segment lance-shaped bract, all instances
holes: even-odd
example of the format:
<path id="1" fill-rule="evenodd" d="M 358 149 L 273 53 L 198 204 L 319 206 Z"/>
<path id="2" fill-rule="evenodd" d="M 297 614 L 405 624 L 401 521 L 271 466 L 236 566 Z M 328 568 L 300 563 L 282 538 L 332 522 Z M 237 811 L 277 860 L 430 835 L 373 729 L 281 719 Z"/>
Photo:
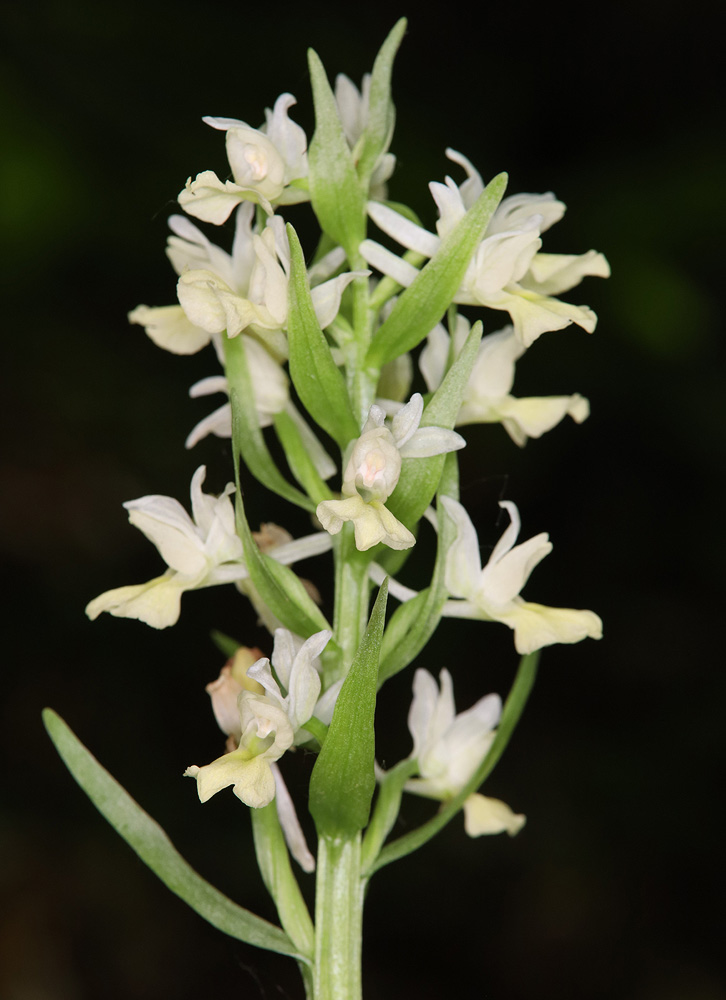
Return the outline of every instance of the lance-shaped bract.
<path id="1" fill-rule="evenodd" d="M 362 640 L 339 694 L 329 730 L 311 777 L 309 807 L 320 836 L 350 839 L 366 826 L 375 785 L 375 752 L 374 719 L 379 658 L 387 597 L 387 585 L 385 581 L 380 589 Z"/>

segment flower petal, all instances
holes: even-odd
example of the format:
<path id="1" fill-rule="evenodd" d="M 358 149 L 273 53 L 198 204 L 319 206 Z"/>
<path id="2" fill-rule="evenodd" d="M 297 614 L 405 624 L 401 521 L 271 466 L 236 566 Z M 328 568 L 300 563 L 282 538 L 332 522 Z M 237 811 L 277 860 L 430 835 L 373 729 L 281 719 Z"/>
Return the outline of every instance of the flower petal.
<path id="1" fill-rule="evenodd" d="M 175 573 L 169 572 L 144 584 L 126 586 L 107 591 L 90 602 L 85 610 L 89 619 L 94 620 L 104 611 L 114 616 L 140 620 L 154 628 L 161 629 L 174 625 L 179 618 L 181 594 L 187 589 Z"/>
<path id="2" fill-rule="evenodd" d="M 502 801 L 475 793 L 464 802 L 465 826 L 466 833 L 471 837 L 475 837 L 506 832 L 511 836 L 516 835 L 526 823 L 526 817 L 520 814 L 516 814 Z"/>
<path id="3" fill-rule="evenodd" d="M 602 638 L 602 621 L 593 611 L 562 608 L 552 608 L 541 605 L 517 600 L 512 610 L 501 615 L 498 619 L 514 630 L 515 647 L 518 653 L 524 655 L 546 646 L 558 643 L 576 643 L 587 637 L 598 639 Z"/>
<path id="4" fill-rule="evenodd" d="M 208 331 L 192 323 L 187 317 L 180 305 L 164 307 L 150 307 L 141 305 L 128 314 L 129 323 L 142 325 L 150 339 L 158 346 L 177 355 L 190 355 L 198 352 L 210 342 L 210 335 Z"/>
<path id="5" fill-rule="evenodd" d="M 457 529 L 457 535 L 448 552 L 445 573 L 446 587 L 453 596 L 469 598 L 476 592 L 482 572 L 478 538 L 476 531 L 464 507 L 457 500 L 444 496 L 440 499 L 446 513 L 453 521 Z"/>

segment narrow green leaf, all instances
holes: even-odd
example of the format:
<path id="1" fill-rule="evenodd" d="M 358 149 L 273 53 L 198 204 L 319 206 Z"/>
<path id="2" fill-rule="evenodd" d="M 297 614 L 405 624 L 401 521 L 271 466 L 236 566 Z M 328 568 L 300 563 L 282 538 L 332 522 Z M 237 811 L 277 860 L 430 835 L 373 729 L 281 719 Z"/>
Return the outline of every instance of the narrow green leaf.
<path id="1" fill-rule="evenodd" d="M 522 714 L 535 680 L 540 650 L 521 658 L 517 674 L 504 707 L 495 739 L 485 759 L 470 780 L 455 797 L 448 801 L 434 817 L 420 827 L 401 837 L 384 847 L 370 870 L 371 874 L 391 862 L 412 853 L 438 833 L 461 809 L 465 800 L 478 789 L 494 768 L 504 751 Z"/>
<path id="2" fill-rule="evenodd" d="M 297 426 L 289 414 L 283 411 L 274 416 L 274 427 L 284 451 L 291 470 L 294 476 L 310 497 L 317 504 L 334 496 L 320 476 L 307 449 L 304 444 Z"/>
<path id="3" fill-rule="evenodd" d="M 257 861 L 264 882 L 275 904 L 283 927 L 291 939 L 303 954 L 312 957 L 314 953 L 314 927 L 293 871 L 278 815 L 277 798 L 266 806 L 251 810 L 252 827 Z"/>
<path id="4" fill-rule="evenodd" d="M 364 636 L 339 694 L 328 733 L 312 773 L 310 784 L 309 807 L 320 836 L 349 839 L 366 826 L 376 782 L 374 770 L 375 747 L 374 722 L 379 656 L 384 624 L 387 595 L 387 580 L 380 589 Z"/>
<path id="5" fill-rule="evenodd" d="M 358 175 L 365 190 L 368 189 L 371 175 L 379 159 L 389 147 L 395 123 L 395 110 L 391 97 L 391 79 L 394 60 L 407 26 L 406 18 L 401 18 L 394 26 L 384 42 L 375 60 L 371 80 L 368 121 L 363 137 L 357 164 Z"/>
<path id="6" fill-rule="evenodd" d="M 204 880 L 179 854 L 164 831 L 129 795 L 89 752 L 60 717 L 52 709 L 44 709 L 43 719 L 47 732 L 72 775 L 97 808 L 150 869 L 156 874 L 167 887 L 212 925 L 237 939 L 259 947 L 307 961 L 282 930 L 236 904 Z"/>
<path id="7" fill-rule="evenodd" d="M 354 258 L 365 235 L 365 194 L 357 175 L 350 150 L 342 128 L 335 99 L 322 64 L 316 53 L 311 48 L 308 53 L 316 121 L 315 131 L 308 152 L 310 194 L 313 209 L 324 232 L 345 249 L 350 260 Z"/>
<path id="8" fill-rule="evenodd" d="M 417 522 L 430 503 L 437 490 L 444 466 L 446 454 L 426 458 L 404 459 L 399 482 L 387 505 L 391 512 L 409 528 Z M 461 352 L 442 382 L 424 409 L 420 427 L 435 426 L 453 429 L 476 357 L 482 334 L 482 325 L 479 320 L 472 328 Z"/>
<path id="9" fill-rule="evenodd" d="M 350 440 L 359 435 L 359 426 L 353 415 L 344 379 L 333 359 L 328 342 L 318 323 L 311 298 L 303 252 L 293 226 L 287 225 L 291 256 L 291 275 L 289 289 L 288 335 L 290 356 L 290 373 L 297 392 L 310 415 L 338 444 L 342 452 Z"/>
<path id="10" fill-rule="evenodd" d="M 243 335 L 231 339 L 223 336 L 226 375 L 228 380 L 230 403 L 232 414 L 233 448 L 240 453 L 248 469 L 264 486 L 298 506 L 313 512 L 316 504 L 286 480 L 277 467 L 265 443 L 254 401 L 254 396 L 244 348 Z"/>
<path id="11" fill-rule="evenodd" d="M 499 173 L 487 186 L 477 201 L 442 242 L 434 257 L 424 266 L 412 283 L 399 297 L 391 313 L 374 336 L 365 362 L 372 367 L 380 367 L 386 362 L 414 348 L 431 330 L 442 317 L 457 292 L 470 261 L 505 190 L 508 175 Z"/>
<path id="12" fill-rule="evenodd" d="M 243 544 L 246 565 L 252 582 L 262 600 L 285 627 L 305 639 L 315 632 L 330 628 L 323 614 L 307 592 L 299 578 L 291 568 L 280 563 L 260 550 L 253 538 L 245 513 L 241 490 L 238 484 L 235 507 L 237 531 Z"/>

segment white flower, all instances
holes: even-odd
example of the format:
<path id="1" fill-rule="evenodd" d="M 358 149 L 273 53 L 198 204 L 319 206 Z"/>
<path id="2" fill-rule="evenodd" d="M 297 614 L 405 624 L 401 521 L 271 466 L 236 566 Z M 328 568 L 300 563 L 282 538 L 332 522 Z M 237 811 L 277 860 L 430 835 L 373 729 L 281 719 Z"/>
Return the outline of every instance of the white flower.
<path id="1" fill-rule="evenodd" d="M 603 255 L 592 251 L 580 256 L 539 254 L 541 243 L 540 234 L 562 216 L 565 206 L 550 193 L 542 195 L 522 194 L 504 199 L 496 210 L 472 259 L 453 301 L 460 304 L 479 305 L 509 311 L 519 340 L 527 347 L 545 331 L 561 329 L 574 322 L 591 332 L 595 329 L 596 315 L 587 307 L 564 303 L 552 297 L 575 286 L 586 275 L 609 276 L 609 266 Z M 436 235 L 428 232 L 382 203 L 369 202 L 368 214 L 380 228 L 408 249 L 429 257 L 435 254 L 444 238 L 462 218 L 484 188 L 481 178 L 466 158 L 448 149 L 447 155 L 466 168 L 468 179 L 459 187 L 447 176 L 445 184 L 431 183 L 430 189 L 439 210 Z M 417 269 L 372 240 L 365 240 L 360 247 L 361 254 L 368 262 L 404 286 L 410 285 L 418 273 Z"/>
<path id="2" fill-rule="evenodd" d="M 408 724 L 414 743 L 411 757 L 417 760 L 419 777 L 408 781 L 404 787 L 406 791 L 445 802 L 456 795 L 472 777 L 486 756 L 493 742 L 501 713 L 501 698 L 494 694 L 483 697 L 471 708 L 457 715 L 455 708 L 452 679 L 445 668 L 440 672 L 440 691 L 433 676 L 425 670 L 417 669 L 413 685 L 414 696 L 408 718 Z M 507 831 L 512 836 L 524 826 L 525 816 L 515 814 L 503 802 L 473 793 L 464 803 L 466 832 L 471 836 Z"/>
<path id="3" fill-rule="evenodd" d="M 186 591 L 221 584 L 244 581 L 248 576 L 241 539 L 235 534 L 235 517 L 230 495 L 235 489 L 230 483 L 219 497 L 203 493 L 201 488 L 206 474 L 205 466 L 200 466 L 194 474 L 191 484 L 192 517 L 173 497 L 150 495 L 125 503 L 130 523 L 139 528 L 156 547 L 169 568 L 164 574 L 144 584 L 121 587 L 104 593 L 87 604 L 86 613 L 92 620 L 105 610 L 114 616 L 138 619 L 158 629 L 174 625 L 179 618 L 181 595 Z M 325 533 L 319 532 L 279 546 L 269 554 L 278 561 L 286 565 L 330 549 L 330 539 Z"/>
<path id="4" fill-rule="evenodd" d="M 238 211 L 236 233 L 232 255 L 220 268 L 213 260 L 208 267 L 187 269 L 181 272 L 177 290 L 180 303 L 189 321 L 211 334 L 226 332 L 228 337 L 234 337 L 244 330 L 259 338 L 278 361 L 287 357 L 287 339 L 283 332 L 287 325 L 290 260 L 289 244 L 283 221 L 279 216 L 271 218 L 260 235 L 252 232 L 252 205 L 242 205 Z M 355 275 L 350 271 L 312 287 L 311 296 L 316 316 L 322 328 L 332 323 L 338 312 L 342 292 Z M 191 242 L 199 231 L 185 219 L 187 239 Z"/>
<path id="5" fill-rule="evenodd" d="M 500 422 L 513 440 L 522 447 L 529 437 L 537 438 L 560 422 L 568 414 L 579 424 L 589 416 L 589 403 L 582 395 L 516 398 L 510 394 L 515 375 L 515 363 L 527 350 L 514 332 L 514 328 L 510 326 L 482 338 L 456 421 L 457 426 L 485 422 Z M 451 355 L 458 355 L 469 331 L 469 322 L 459 314 L 452 345 L 449 336 L 440 323 L 428 336 L 428 342 L 421 353 L 419 364 L 429 390 L 434 391 L 442 381 Z"/>
<path id="6" fill-rule="evenodd" d="M 308 741 L 312 735 L 304 730 L 304 724 L 314 716 L 326 725 L 330 723 L 336 699 L 343 681 L 334 683 L 321 697 L 321 683 L 319 657 L 333 634 L 325 629 L 303 641 L 284 628 L 277 628 L 274 635 L 274 645 L 271 661 L 265 658 L 259 659 L 247 672 L 247 677 L 262 685 L 268 698 L 286 712 L 294 731 L 294 743 L 298 745 Z"/>
<path id="7" fill-rule="evenodd" d="M 233 484 L 228 484 L 221 496 L 217 497 L 201 492 L 207 469 L 201 465 L 194 474 L 191 485 L 193 519 L 175 499 L 158 495 L 150 495 L 125 503 L 130 523 L 139 528 L 157 548 L 169 568 L 164 575 L 141 585 L 123 587 L 104 593 L 88 604 L 85 612 L 92 620 L 105 610 L 115 616 L 139 619 L 156 628 L 163 628 L 174 624 L 179 618 L 181 594 L 186 591 L 242 579 L 248 575 L 243 556 L 242 542 L 235 533 L 234 512 L 229 496 L 234 490 Z"/>
<path id="8" fill-rule="evenodd" d="M 234 180 L 222 182 L 213 171 L 203 171 L 193 180 L 189 178 L 178 199 L 185 211 L 198 219 L 218 225 L 224 222 L 242 200 L 260 204 L 269 215 L 273 213 L 273 204 L 292 204 L 307 200 L 309 196 L 304 188 L 290 185 L 307 177 L 307 141 L 304 131 L 288 117 L 289 108 L 297 102 L 291 94 L 282 94 L 275 103 L 274 110 L 266 109 L 266 124 L 257 130 L 237 119 L 205 117 L 204 121 L 214 128 L 226 132 L 226 151 Z"/>
<path id="9" fill-rule="evenodd" d="M 523 601 L 519 594 L 535 566 L 553 549 L 546 533 L 542 533 L 519 545 L 515 545 L 520 527 L 519 513 L 515 504 L 509 500 L 500 502 L 512 521 L 495 546 L 485 567 L 481 566 L 477 534 L 467 512 L 460 503 L 448 497 L 441 497 L 444 508 L 457 527 L 457 536 L 447 555 L 445 578 L 447 588 L 452 595 L 463 600 L 447 601 L 442 614 L 451 617 L 477 618 L 502 622 L 514 631 L 515 648 L 521 654 L 530 653 L 542 647 L 557 643 L 576 643 L 587 637 L 602 638 L 602 621 L 591 611 L 548 607 Z"/>
<path id="10" fill-rule="evenodd" d="M 129 314 L 129 321 L 144 326 L 148 335 L 159 346 L 179 355 L 195 353 L 226 331 L 229 338 L 244 332 L 257 338 L 278 362 L 288 357 L 287 339 L 283 331 L 287 326 L 290 250 L 283 220 L 278 217 L 270 218 L 260 234 L 253 232 L 254 206 L 246 202 L 237 211 L 233 245 L 231 255 L 214 244 L 185 216 L 172 216 L 168 222 L 173 234 L 168 240 L 167 255 L 179 277 L 177 290 L 180 306 L 151 308 L 142 304 Z M 322 281 L 341 264 L 341 255 L 337 247 L 310 270 L 311 296 L 316 316 L 323 329 L 332 322 L 338 313 L 342 292 L 356 274 L 349 272 Z"/>
<path id="11" fill-rule="evenodd" d="M 184 772 L 185 776 L 196 777 L 199 797 L 203 803 L 219 791 L 231 785 L 235 795 L 251 808 L 260 808 L 270 803 L 275 795 L 275 780 L 271 765 L 280 758 L 293 743 L 293 729 L 285 711 L 265 697 L 245 690 L 239 694 L 238 703 L 241 736 L 238 747 L 207 765 L 200 767 L 192 765 Z"/>
<path id="12" fill-rule="evenodd" d="M 358 151 L 357 146 L 363 135 L 368 124 L 370 100 L 371 75 L 367 73 L 363 76 L 361 90 L 344 74 L 340 74 L 336 77 L 335 88 L 335 98 L 345 136 L 356 160 Z M 392 137 L 392 129 L 385 147 L 373 169 L 370 181 L 370 197 L 375 200 L 385 200 L 387 193 L 386 183 L 395 169 L 396 157 L 387 151 Z"/>
<path id="13" fill-rule="evenodd" d="M 421 458 L 459 449 L 465 445 L 464 438 L 452 431 L 437 427 L 419 427 L 423 411 L 423 398 L 417 393 L 394 416 L 390 429 L 384 425 L 385 411 L 375 403 L 371 408 L 360 437 L 354 442 L 344 472 L 342 488 L 343 500 L 324 501 L 317 506 L 317 516 L 324 528 L 332 534 L 337 534 L 346 520 L 354 522 L 356 547 L 362 552 L 381 542 L 395 549 L 410 548 L 415 542 L 414 536 L 385 506 L 385 502 L 397 486 L 401 471 L 402 458 Z"/>
<path id="14" fill-rule="evenodd" d="M 230 754 L 238 749 L 242 738 L 242 724 L 239 706 L 239 696 L 246 690 L 259 695 L 266 695 L 263 686 L 248 676 L 248 670 L 264 657 L 259 649 L 240 646 L 221 671 L 218 679 L 205 687 L 210 696 L 215 717 L 222 731 L 228 736 L 227 749 Z M 315 871 L 315 861 L 309 850 L 292 801 L 277 763 L 271 762 L 271 769 L 275 783 L 275 795 L 278 815 L 285 839 L 291 853 L 306 872 Z M 192 776 L 198 777 L 199 770 L 192 772 Z M 203 787 L 207 790 L 206 782 Z"/>

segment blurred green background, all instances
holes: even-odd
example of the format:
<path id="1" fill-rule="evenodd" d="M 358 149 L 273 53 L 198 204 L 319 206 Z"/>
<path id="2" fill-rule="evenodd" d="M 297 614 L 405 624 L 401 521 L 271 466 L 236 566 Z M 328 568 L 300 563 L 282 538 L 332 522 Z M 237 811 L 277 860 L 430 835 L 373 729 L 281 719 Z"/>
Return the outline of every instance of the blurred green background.
<path id="1" fill-rule="evenodd" d="M 264 108 L 286 89 L 300 100 L 292 116 L 311 132 L 312 116 L 304 47 L 316 47 L 331 77 L 342 70 L 358 82 L 398 15 L 411 19 L 393 78 L 398 117 L 391 197 L 410 202 L 430 225 L 435 218 L 426 184 L 449 171 L 445 145 L 466 153 L 486 177 L 508 169 L 511 192 L 554 190 L 570 210 L 544 240 L 548 252 L 605 251 L 614 269 L 610 282 L 589 279 L 568 297 L 596 308 L 601 322 L 592 338 L 575 327 L 543 336 L 518 367 L 517 395 L 581 392 L 592 400 L 592 417 L 580 429 L 568 422 L 519 452 L 498 426 L 473 428 L 463 462 L 462 495 L 488 545 L 497 539 L 496 502 L 503 489 L 522 511 L 524 537 L 549 530 L 555 551 L 535 572 L 525 596 L 544 603 L 594 608 L 605 619 L 605 640 L 545 650 L 537 687 L 515 739 L 485 788 L 529 817 L 520 836 L 469 841 L 456 820 L 439 839 L 375 878 L 367 904 L 364 979 L 367 998 L 722 1000 L 726 991 L 720 963 L 725 930 L 719 768 L 723 766 L 723 460 L 726 429 L 721 296 L 726 166 L 715 10 L 705 3 L 531 4 L 399 10 L 391 6 L 286 8 L 218 2 L 17 3 L 3 14 L 1 203 L 4 291 L 2 552 L 7 645 L 2 724 L 0 995 L 8 1000 L 193 1000 L 216 996 L 301 997 L 295 966 L 218 935 L 162 887 L 88 804 L 57 758 L 39 722 L 42 705 L 54 706 L 204 875 L 244 905 L 274 918 L 254 865 L 247 814 L 230 793 L 201 807 L 182 770 L 221 751 L 203 687 L 221 667 L 207 634 L 212 624 L 252 645 L 267 642 L 248 607 L 227 587 L 187 595 L 180 624 L 164 633 L 107 616 L 90 625 L 83 605 L 103 590 L 157 575 L 159 556 L 127 522 L 121 502 L 151 492 L 186 498 L 192 471 L 206 461 L 209 487 L 220 490 L 230 475 L 230 445 L 211 438 L 185 454 L 183 438 L 210 406 L 186 397 L 190 383 L 217 370 L 210 353 L 182 359 L 161 352 L 124 317 L 137 303 L 172 303 L 175 279 L 163 254 L 167 218 L 186 177 L 203 169 L 227 170 L 220 135 L 201 123 L 204 113 L 262 122 Z M 421 664 L 452 669 L 461 709 L 488 691 L 506 691 L 517 663 L 506 628 L 447 623 Z M 409 752 L 410 670 L 383 689 L 378 757 L 388 765 Z M 303 790 L 312 760 L 299 754 L 290 768 L 293 791 Z M 251 519 L 286 518 L 275 502 L 256 498 Z M 410 827 L 428 812 L 426 802 L 412 801 L 401 820 Z M 319 582 L 327 567 L 322 560 L 302 568 Z M 427 571 L 423 549 L 411 572 Z"/>

